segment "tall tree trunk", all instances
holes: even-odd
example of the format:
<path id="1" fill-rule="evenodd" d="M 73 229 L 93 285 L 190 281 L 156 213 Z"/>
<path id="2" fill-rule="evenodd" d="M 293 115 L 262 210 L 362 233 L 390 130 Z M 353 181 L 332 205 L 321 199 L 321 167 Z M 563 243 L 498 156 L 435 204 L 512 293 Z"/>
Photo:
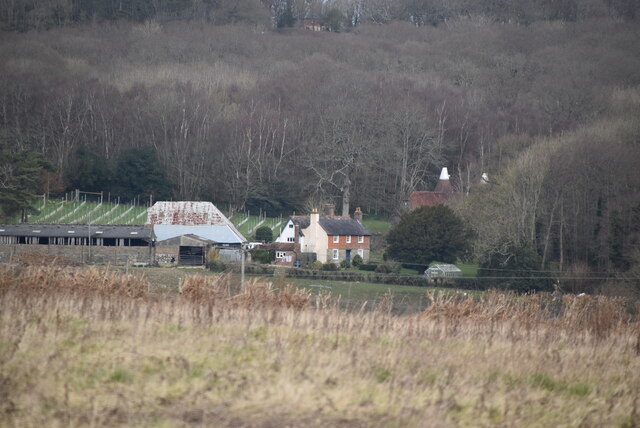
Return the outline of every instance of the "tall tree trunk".
<path id="1" fill-rule="evenodd" d="M 348 175 L 345 177 L 344 184 L 342 190 L 342 216 L 347 217 L 349 216 L 350 208 L 350 191 L 351 181 Z"/>

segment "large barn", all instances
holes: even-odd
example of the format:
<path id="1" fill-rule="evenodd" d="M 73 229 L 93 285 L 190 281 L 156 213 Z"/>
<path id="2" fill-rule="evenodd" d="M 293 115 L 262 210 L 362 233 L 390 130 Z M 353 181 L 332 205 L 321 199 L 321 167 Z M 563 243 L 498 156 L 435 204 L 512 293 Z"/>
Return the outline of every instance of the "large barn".
<path id="1" fill-rule="evenodd" d="M 153 229 L 156 239 L 156 262 L 165 265 L 181 264 L 186 265 L 205 265 L 212 255 L 225 262 L 240 261 L 241 246 L 246 240 L 225 215 L 210 202 L 176 201 L 161 201 L 156 203 L 148 210 L 147 226 Z"/>

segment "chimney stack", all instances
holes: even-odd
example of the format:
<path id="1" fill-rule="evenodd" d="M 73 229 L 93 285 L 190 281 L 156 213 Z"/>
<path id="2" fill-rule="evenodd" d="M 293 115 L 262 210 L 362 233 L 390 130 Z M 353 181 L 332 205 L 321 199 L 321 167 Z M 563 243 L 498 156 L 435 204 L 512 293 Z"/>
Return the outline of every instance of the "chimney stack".
<path id="1" fill-rule="evenodd" d="M 299 224 L 295 223 L 294 224 L 294 251 L 296 255 L 296 259 L 299 260 L 300 258 L 301 253 L 301 249 L 299 237 L 300 233 L 300 228 Z"/>
<path id="2" fill-rule="evenodd" d="M 335 214 L 335 205 L 333 204 L 325 204 L 324 207 L 324 211 L 323 215 L 329 217 L 333 217 Z"/>
<path id="3" fill-rule="evenodd" d="M 319 214 L 316 208 L 314 208 L 311 213 L 310 215 L 310 219 L 311 225 L 312 226 L 318 223 L 319 221 Z"/>
<path id="4" fill-rule="evenodd" d="M 363 214 L 360 207 L 357 207 L 354 212 L 353 216 L 354 220 L 356 220 L 361 223 L 363 218 Z"/>

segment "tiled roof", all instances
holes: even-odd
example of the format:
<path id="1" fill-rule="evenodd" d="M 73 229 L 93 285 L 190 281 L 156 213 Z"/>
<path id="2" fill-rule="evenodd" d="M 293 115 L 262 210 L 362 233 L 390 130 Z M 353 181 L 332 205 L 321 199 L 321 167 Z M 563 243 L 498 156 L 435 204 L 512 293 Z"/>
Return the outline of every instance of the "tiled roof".
<path id="1" fill-rule="evenodd" d="M 286 243 L 276 242 L 272 242 L 258 245 L 253 249 L 265 250 L 286 251 L 295 251 L 295 243 Z"/>
<path id="2" fill-rule="evenodd" d="M 158 201 L 148 210 L 147 221 L 147 225 L 180 225 L 187 226 L 210 225 L 227 226 L 244 241 L 245 239 L 229 219 L 211 202 L 197 201 Z"/>
<path id="3" fill-rule="evenodd" d="M 370 235 L 367 229 L 358 221 L 347 217 L 320 217 L 319 224 L 325 231 L 329 235 Z"/>
<path id="4" fill-rule="evenodd" d="M 304 229 L 310 226 L 310 218 L 307 214 L 307 216 L 292 216 L 291 219 L 292 220 L 294 224 L 298 225 L 300 229 Z"/>
<path id="5" fill-rule="evenodd" d="M 445 192 L 419 191 L 413 191 L 407 199 L 409 206 L 411 210 L 424 206 L 434 206 L 443 204 L 451 195 L 451 193 Z"/>
<path id="6" fill-rule="evenodd" d="M 319 223 L 320 225 L 328 235 L 353 235 L 371 236 L 368 231 L 360 222 L 349 217 L 333 216 L 334 217 L 320 216 Z M 310 216 L 299 216 L 291 217 L 291 220 L 300 227 L 300 230 L 308 228 L 310 224 Z"/>
<path id="7" fill-rule="evenodd" d="M 439 180 L 435 188 L 435 192 L 440 193 L 453 193 L 453 188 L 450 181 L 448 180 Z"/>
<path id="8" fill-rule="evenodd" d="M 153 225 L 157 224 L 170 225 L 222 225 L 227 224 L 227 219 L 211 202 L 189 201 L 157 201 L 148 211 L 147 224 Z"/>

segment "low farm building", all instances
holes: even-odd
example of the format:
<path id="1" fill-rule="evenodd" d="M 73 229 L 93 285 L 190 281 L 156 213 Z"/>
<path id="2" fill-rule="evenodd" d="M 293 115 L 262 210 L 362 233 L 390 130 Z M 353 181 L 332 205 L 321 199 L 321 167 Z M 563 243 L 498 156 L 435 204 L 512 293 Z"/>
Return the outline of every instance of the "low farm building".
<path id="1" fill-rule="evenodd" d="M 203 265 L 207 263 L 212 252 L 223 261 L 240 261 L 240 248 L 245 239 L 229 220 L 210 202 L 188 202 L 157 202 L 148 212 L 147 226 L 111 225 L 45 224 L 25 224 L 0 226 L 0 262 L 9 262 L 13 256 L 28 253 L 42 253 L 52 255 L 60 255 L 77 262 L 120 265 L 129 264 L 164 264 Z"/>
<path id="2" fill-rule="evenodd" d="M 214 253 L 222 262 L 235 262 L 240 260 L 241 248 L 244 238 L 227 225 L 165 225 L 159 224 L 152 227 L 156 238 L 156 260 L 158 264 L 204 265 L 208 262 Z"/>
<path id="3" fill-rule="evenodd" d="M 296 249 L 296 244 L 292 242 L 270 242 L 272 243 L 261 244 L 254 247 L 254 250 L 260 250 L 272 252 L 275 259 L 273 264 L 284 266 L 294 266 L 299 258 L 298 255 L 300 249 Z"/>
<path id="4" fill-rule="evenodd" d="M 0 262 L 9 262 L 13 256 L 28 253 L 40 253 L 63 256 L 69 259 L 85 263 L 115 264 L 120 265 L 129 263 L 152 264 L 154 260 L 153 242 L 154 238 L 152 229 L 141 226 L 42 224 L 22 224 L 18 225 L 0 225 Z"/>

